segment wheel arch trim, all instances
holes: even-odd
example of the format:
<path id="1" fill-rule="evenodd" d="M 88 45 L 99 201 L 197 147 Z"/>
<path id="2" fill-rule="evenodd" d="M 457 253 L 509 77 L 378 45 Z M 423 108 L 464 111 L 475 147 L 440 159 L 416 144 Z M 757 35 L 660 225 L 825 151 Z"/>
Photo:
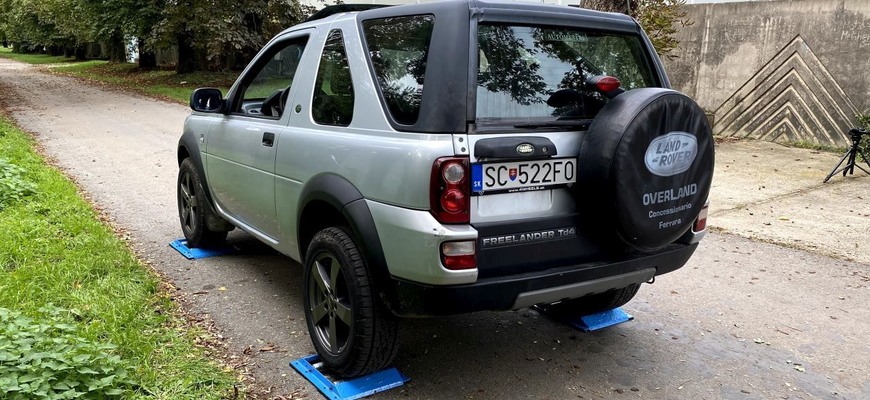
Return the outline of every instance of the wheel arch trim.
<path id="1" fill-rule="evenodd" d="M 209 203 L 214 210 L 214 203 L 208 183 L 208 179 L 204 167 L 202 156 L 199 150 L 199 146 L 196 139 L 191 131 L 186 131 L 179 140 L 177 151 L 177 162 L 179 167 L 185 158 L 190 158 L 192 161 L 200 177 L 200 180 L 204 190 L 204 193 Z"/>
<path id="2" fill-rule="evenodd" d="M 362 194 L 351 182 L 340 176 L 330 173 L 324 173 L 309 179 L 301 193 L 297 209 L 297 219 L 298 223 L 296 230 L 300 259 L 305 263 L 305 256 L 310 239 L 305 239 L 304 213 L 309 205 L 316 202 L 326 203 L 338 212 L 349 225 L 353 237 L 359 245 L 375 284 L 377 292 L 390 306 L 388 291 L 390 291 L 390 276 L 382 246 L 372 214 Z"/>

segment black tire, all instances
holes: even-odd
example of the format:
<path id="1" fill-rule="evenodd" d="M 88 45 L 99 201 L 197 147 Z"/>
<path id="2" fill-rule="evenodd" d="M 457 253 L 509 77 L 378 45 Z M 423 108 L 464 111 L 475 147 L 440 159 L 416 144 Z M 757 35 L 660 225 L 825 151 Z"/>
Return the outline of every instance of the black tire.
<path id="1" fill-rule="evenodd" d="M 639 291 L 640 284 L 632 284 L 624 288 L 611 290 L 606 292 L 590 295 L 580 298 L 567 300 L 545 306 L 549 312 L 561 315 L 570 315 L 572 316 L 593 314 L 623 306 L 631 300 Z"/>
<path id="2" fill-rule="evenodd" d="M 622 243 L 641 251 L 655 251 L 677 240 L 690 228 L 706 202 L 711 186 L 714 161 L 714 145 L 711 128 L 703 111 L 693 100 L 674 90 L 655 88 L 642 88 L 628 91 L 614 98 L 600 111 L 584 136 L 578 156 L 584 166 L 578 170 L 578 183 L 573 186 L 578 199 L 578 209 L 585 210 L 591 220 L 583 225 L 601 237 L 618 237 Z"/>
<path id="3" fill-rule="evenodd" d="M 376 295 L 364 260 L 356 244 L 345 228 L 331 227 L 318 232 L 311 241 L 305 257 L 303 293 L 306 322 L 313 345 L 327 368 L 343 377 L 354 377 L 382 370 L 391 364 L 398 351 L 398 322 L 396 317 L 389 312 Z"/>
<path id="4" fill-rule="evenodd" d="M 177 188 L 177 197 L 179 217 L 183 233 L 187 242 L 187 246 L 193 248 L 205 248 L 217 246 L 224 243 L 229 230 L 233 229 L 231 225 L 215 214 L 214 210 L 205 195 L 200 176 L 192 160 L 188 157 L 180 164 Z"/>

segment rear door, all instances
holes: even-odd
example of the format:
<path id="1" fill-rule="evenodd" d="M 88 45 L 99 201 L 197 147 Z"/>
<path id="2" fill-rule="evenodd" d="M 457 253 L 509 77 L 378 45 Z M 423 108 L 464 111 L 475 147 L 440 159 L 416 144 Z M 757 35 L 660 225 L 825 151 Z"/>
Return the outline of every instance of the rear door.
<path id="1" fill-rule="evenodd" d="M 624 89 L 659 85 L 640 36 L 636 34 L 595 31 L 580 28 L 482 22 L 478 25 L 475 121 L 469 135 L 472 181 L 471 223 L 480 231 L 479 252 L 482 276 L 525 271 L 527 267 L 515 260 L 532 261 L 542 268 L 596 256 L 601 248 L 579 232 L 579 216 L 596 210 L 577 210 L 575 196 L 596 196 L 575 186 L 578 170 L 584 166 L 577 156 L 581 140 L 592 120 L 609 99 L 586 85 L 586 80 L 592 76 L 607 75 L 618 77 Z"/>

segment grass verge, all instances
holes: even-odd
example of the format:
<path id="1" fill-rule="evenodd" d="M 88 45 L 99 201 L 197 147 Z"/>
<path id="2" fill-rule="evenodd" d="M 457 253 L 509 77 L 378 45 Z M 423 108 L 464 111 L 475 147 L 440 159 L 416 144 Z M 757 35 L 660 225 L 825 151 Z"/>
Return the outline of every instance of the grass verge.
<path id="1" fill-rule="evenodd" d="M 11 49 L 0 47 L 0 57 L 8 58 L 33 64 L 51 64 L 46 66 L 53 72 L 101 83 L 113 87 L 183 104 L 187 104 L 193 90 L 199 87 L 216 87 L 226 93 L 238 75 L 238 72 L 196 72 L 185 74 L 176 74 L 174 70 L 168 69 L 140 70 L 136 64 L 126 63 L 111 63 L 101 60 L 77 61 L 45 55 L 23 54 L 12 53 Z"/>
<path id="2" fill-rule="evenodd" d="M 11 48 L 8 48 L 0 46 L 0 57 L 7 58 L 31 64 L 52 64 L 56 63 L 69 62 L 73 60 L 73 58 L 69 58 L 62 56 L 51 56 L 43 54 L 25 54 L 13 53 Z"/>
<path id="3" fill-rule="evenodd" d="M 151 70 L 139 70 L 137 65 L 128 63 L 111 63 L 104 61 L 87 61 L 82 63 L 62 64 L 50 66 L 51 70 L 63 74 L 73 76 L 107 84 L 111 86 L 166 100 L 187 104 L 193 90 L 199 87 L 218 87 L 226 94 L 238 74 L 234 72 L 196 72 L 185 74 L 176 74 L 174 70 L 161 69 Z"/>
<path id="4" fill-rule="evenodd" d="M 73 183 L 54 168 L 47 166 L 35 151 L 32 139 L 0 117 L 0 154 L 7 173 L 0 173 L 0 192 L 14 190 L 15 195 L 0 197 L 0 231 L 4 233 L 0 248 L 0 336 L 21 337 L 21 331 L 29 335 L 25 344 L 0 342 L 0 371 L 7 371 L 27 361 L 34 374 L 0 376 L 0 398 L 14 394 L 14 389 L 44 381 L 62 388 L 76 382 L 76 376 L 91 377 L 96 373 L 110 373 L 119 384 L 96 393 L 86 392 L 87 398 L 109 398 L 118 395 L 123 398 L 210 399 L 232 397 L 238 380 L 233 371 L 212 362 L 210 350 L 195 344 L 210 337 L 205 331 L 186 322 L 154 273 L 140 263 L 128 248 L 81 197 Z M 34 347 L 25 357 L 7 358 L 23 345 Z M 57 344 L 68 342 L 85 349 L 81 351 Z M 37 352 L 39 342 L 54 352 Z M 100 366 L 92 368 L 94 360 L 102 360 Z M 22 398 L 49 398 L 32 394 Z"/>

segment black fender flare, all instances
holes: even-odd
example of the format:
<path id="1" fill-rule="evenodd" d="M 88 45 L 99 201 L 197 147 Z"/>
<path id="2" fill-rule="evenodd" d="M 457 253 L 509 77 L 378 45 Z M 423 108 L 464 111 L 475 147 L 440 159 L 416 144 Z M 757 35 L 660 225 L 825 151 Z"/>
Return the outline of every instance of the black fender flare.
<path id="1" fill-rule="evenodd" d="M 205 173 L 202 156 L 199 150 L 199 144 L 195 137 L 194 133 L 190 131 L 186 131 L 182 136 L 179 142 L 177 150 L 177 160 L 179 167 L 186 158 L 191 159 L 200 178 L 200 183 L 210 212 L 206 213 L 206 219 L 209 229 L 217 231 L 225 230 L 230 231 L 236 228 L 232 224 L 223 218 L 217 213 L 214 200 L 209 187 L 207 177 Z"/>
<path id="2" fill-rule="evenodd" d="M 311 178 L 302 190 L 297 209 L 297 235 L 300 257 L 304 265 L 307 245 L 302 239 L 305 228 L 302 224 L 303 212 L 310 203 L 320 201 L 329 205 L 340 213 L 351 229 L 353 238 L 360 247 L 377 291 L 388 307 L 392 310 L 393 301 L 396 297 L 384 253 L 374 220 L 363 195 L 352 183 L 340 176 L 330 173 L 326 173 Z"/>
<path id="3" fill-rule="evenodd" d="M 177 160 L 179 167 L 185 158 L 191 158 L 200 177 L 200 180 L 203 186 L 205 195 L 210 205 L 214 208 L 213 198 L 212 198 L 208 183 L 207 175 L 205 173 L 204 166 L 198 142 L 193 131 L 186 131 L 179 140 L 177 152 Z"/>

